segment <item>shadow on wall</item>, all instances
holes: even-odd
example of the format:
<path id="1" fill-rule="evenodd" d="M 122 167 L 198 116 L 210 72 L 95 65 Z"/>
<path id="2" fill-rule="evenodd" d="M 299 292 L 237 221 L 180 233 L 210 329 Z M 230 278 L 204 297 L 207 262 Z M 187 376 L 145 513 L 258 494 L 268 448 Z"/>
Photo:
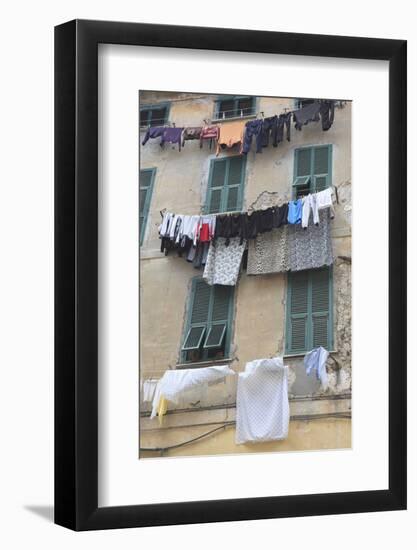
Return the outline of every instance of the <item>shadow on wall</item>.
<path id="1" fill-rule="evenodd" d="M 25 504 L 24 509 L 44 519 L 51 523 L 53 523 L 54 519 L 54 507 L 51 505 L 26 505 Z"/>

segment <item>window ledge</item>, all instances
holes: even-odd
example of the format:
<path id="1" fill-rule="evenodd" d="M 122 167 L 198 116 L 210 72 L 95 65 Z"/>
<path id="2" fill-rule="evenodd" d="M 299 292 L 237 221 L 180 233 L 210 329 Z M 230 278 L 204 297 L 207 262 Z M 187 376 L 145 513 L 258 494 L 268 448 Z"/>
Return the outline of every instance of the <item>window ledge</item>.
<path id="1" fill-rule="evenodd" d="M 215 123 L 221 123 L 230 121 L 245 120 L 254 119 L 256 118 L 256 114 L 252 114 L 248 115 L 234 117 L 222 118 L 213 118 L 211 122 L 214 124 Z"/>
<path id="2" fill-rule="evenodd" d="M 228 357 L 230 358 L 227 358 L 219 359 L 207 361 L 195 362 L 179 363 L 175 365 L 175 369 L 192 368 L 203 367 L 220 365 L 234 361 L 235 358 Z"/>
<path id="3" fill-rule="evenodd" d="M 285 359 L 289 359 L 294 358 L 303 357 L 308 353 L 310 353 L 307 350 L 306 352 L 291 354 L 284 354 L 283 357 Z M 329 352 L 329 354 L 334 354 L 338 353 L 338 350 L 328 350 Z"/>

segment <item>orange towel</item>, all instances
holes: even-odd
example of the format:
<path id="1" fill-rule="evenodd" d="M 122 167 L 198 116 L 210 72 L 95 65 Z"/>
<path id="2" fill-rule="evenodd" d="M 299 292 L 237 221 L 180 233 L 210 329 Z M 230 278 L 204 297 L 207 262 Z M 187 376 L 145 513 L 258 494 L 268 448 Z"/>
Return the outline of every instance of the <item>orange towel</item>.
<path id="1" fill-rule="evenodd" d="M 241 145 L 240 149 L 240 153 L 243 145 L 243 140 L 245 125 L 245 121 L 236 121 L 220 124 L 219 136 L 217 144 L 216 156 L 218 155 L 221 149 L 221 145 L 224 145 L 229 148 L 239 143 Z"/>

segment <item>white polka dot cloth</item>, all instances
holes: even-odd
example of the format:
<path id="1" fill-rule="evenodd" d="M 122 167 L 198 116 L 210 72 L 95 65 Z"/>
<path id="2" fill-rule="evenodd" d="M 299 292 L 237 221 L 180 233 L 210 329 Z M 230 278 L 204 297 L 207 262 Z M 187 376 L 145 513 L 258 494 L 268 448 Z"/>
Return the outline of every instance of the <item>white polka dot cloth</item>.
<path id="1" fill-rule="evenodd" d="M 261 359 L 246 363 L 245 372 L 239 374 L 238 380 L 236 414 L 236 443 L 240 444 L 248 442 L 259 442 L 284 439 L 288 436 L 289 420 L 288 381 L 288 367 L 283 365 L 282 358 L 277 357 L 272 359 Z"/>

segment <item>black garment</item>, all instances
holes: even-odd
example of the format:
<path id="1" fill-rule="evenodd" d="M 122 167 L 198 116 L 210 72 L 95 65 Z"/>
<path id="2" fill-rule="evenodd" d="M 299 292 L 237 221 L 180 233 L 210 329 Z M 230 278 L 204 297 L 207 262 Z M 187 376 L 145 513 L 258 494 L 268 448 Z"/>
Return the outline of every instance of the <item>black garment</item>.
<path id="1" fill-rule="evenodd" d="M 277 123 L 277 142 L 279 143 L 284 140 L 284 131 L 286 128 L 286 137 L 287 141 L 290 141 L 291 119 L 293 113 L 289 112 L 279 116 Z"/>
<path id="2" fill-rule="evenodd" d="M 278 119 L 277 115 L 273 115 L 275 116 L 265 118 L 263 121 L 261 133 L 261 141 L 262 147 L 267 147 L 269 144 L 269 139 L 272 138 L 272 145 L 277 148 L 278 142 L 277 135 L 278 123 Z"/>
<path id="3" fill-rule="evenodd" d="M 200 269 L 203 265 L 204 267 L 205 263 L 207 256 L 209 244 L 208 242 L 198 242 L 195 254 L 193 261 L 193 267 L 197 269 Z"/>
<path id="4" fill-rule="evenodd" d="M 268 209 L 258 211 L 258 215 L 257 232 L 260 233 L 271 231 L 273 227 L 273 207 L 266 208 Z"/>
<path id="5" fill-rule="evenodd" d="M 247 154 L 251 148 L 253 137 L 255 137 L 256 145 L 256 152 L 258 153 L 262 152 L 262 132 L 263 120 L 251 120 L 246 123 L 242 149 L 242 154 Z"/>
<path id="6" fill-rule="evenodd" d="M 259 211 L 255 211 L 251 214 L 246 213 L 242 215 L 242 225 L 241 242 L 244 239 L 255 239 L 258 233 L 259 217 L 260 219 Z"/>
<path id="7" fill-rule="evenodd" d="M 319 114 L 321 105 L 319 101 L 315 101 L 314 103 L 308 104 L 304 107 L 298 110 L 293 112 L 293 118 L 296 130 L 301 130 L 303 125 L 305 125 L 312 121 L 316 122 L 320 120 Z"/>
<path id="8" fill-rule="evenodd" d="M 283 225 L 288 223 L 287 216 L 288 218 L 288 203 L 286 203 L 281 206 L 273 208 L 273 223 L 272 227 L 274 228 L 278 228 L 282 226 Z"/>
<path id="9" fill-rule="evenodd" d="M 320 106 L 320 113 L 322 125 L 322 130 L 325 131 L 329 130 L 333 123 L 334 119 L 334 100 L 322 100 Z"/>

